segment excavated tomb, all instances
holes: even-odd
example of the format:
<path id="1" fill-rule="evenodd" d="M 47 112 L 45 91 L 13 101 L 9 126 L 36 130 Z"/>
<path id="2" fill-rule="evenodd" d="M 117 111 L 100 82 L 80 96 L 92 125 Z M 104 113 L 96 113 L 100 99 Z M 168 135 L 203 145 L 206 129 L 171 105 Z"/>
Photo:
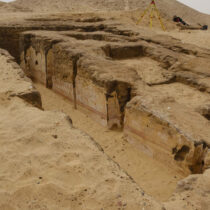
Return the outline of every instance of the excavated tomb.
<path id="1" fill-rule="evenodd" d="M 16 45 L 19 41 L 20 60 L 17 55 L 17 48 L 15 51 L 9 47 L 9 41 L 3 47 L 8 49 L 15 55 L 26 75 L 34 80 L 43 84 L 48 88 L 64 96 L 73 104 L 75 108 L 80 110 L 102 125 L 111 129 L 120 128 L 129 142 L 142 152 L 164 164 L 169 168 L 173 168 L 178 173 L 186 176 L 192 173 L 203 173 L 210 165 L 210 150 L 209 99 L 209 81 L 208 58 L 210 54 L 208 50 L 182 43 L 169 37 L 147 36 L 133 31 L 119 29 L 118 26 L 108 26 L 104 24 L 80 24 L 75 26 L 71 25 L 58 28 L 50 26 L 43 28 L 51 31 L 27 31 L 34 28 L 21 29 L 18 33 L 25 31 L 18 36 L 18 41 L 10 37 Z M 44 29 L 37 27 L 36 29 Z"/>
<path id="2" fill-rule="evenodd" d="M 187 50 L 183 52 L 187 54 L 183 59 L 176 49 L 172 51 L 170 46 L 161 46 L 158 50 L 155 44 L 140 40 L 136 42 L 120 41 L 116 43 L 94 38 L 94 35 L 89 35 L 86 41 L 84 33 L 82 38 L 75 38 L 77 32 L 63 32 L 59 33 L 53 32 L 34 31 L 22 33 L 20 41 L 21 57 L 21 65 L 28 76 L 42 83 L 47 87 L 64 96 L 74 103 L 75 108 L 79 109 L 86 113 L 92 118 L 104 126 L 111 128 L 117 127 L 123 129 L 129 141 L 146 154 L 175 169 L 179 173 L 187 175 L 191 173 L 201 173 L 210 166 L 204 161 L 209 154 L 209 131 L 208 112 L 201 108 L 207 105 L 210 98 L 208 93 L 201 93 L 200 90 L 180 81 L 176 76 L 179 71 L 180 63 L 188 62 L 192 59 Z M 200 97 L 198 104 L 193 103 Z M 192 122 L 189 117 L 193 118 Z M 82 36 L 80 31 L 78 34 Z M 199 126 L 195 122 L 199 122 Z M 160 57 L 157 57 L 158 52 Z"/>

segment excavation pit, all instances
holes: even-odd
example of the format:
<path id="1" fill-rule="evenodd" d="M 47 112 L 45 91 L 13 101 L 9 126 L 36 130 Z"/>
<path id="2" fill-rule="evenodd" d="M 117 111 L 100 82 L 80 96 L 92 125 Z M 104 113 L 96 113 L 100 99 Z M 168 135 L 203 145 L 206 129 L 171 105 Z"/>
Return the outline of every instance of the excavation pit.
<path id="1" fill-rule="evenodd" d="M 153 114 L 153 107 L 142 109 L 140 104 L 145 100 L 138 97 L 142 95 L 142 91 L 149 94 L 143 97 L 148 101 L 156 99 L 154 105 L 158 101 L 168 107 L 166 111 L 173 116 L 176 112 L 170 112 L 172 107 L 179 106 L 181 103 L 184 107 L 180 109 L 180 113 L 185 112 L 185 107 L 188 107 L 197 118 L 197 109 L 209 100 L 209 95 L 206 93 L 200 94 L 199 90 L 194 89 L 184 84 L 176 83 L 176 72 L 163 68 L 164 62 L 168 63 L 168 48 L 163 56 L 167 56 L 159 61 L 153 56 L 148 56 L 148 50 L 154 48 L 153 44 L 150 46 L 144 42 L 140 43 L 127 43 L 111 44 L 107 41 L 93 40 L 90 42 L 86 42 L 86 35 L 79 33 L 83 36 L 82 40 L 69 37 L 69 32 L 62 32 L 57 34 L 58 41 L 54 40 L 52 33 L 39 31 L 40 32 L 29 32 L 23 33 L 21 40 L 21 48 L 25 50 L 21 54 L 21 65 L 27 75 L 56 92 L 64 96 L 74 104 L 75 109 L 79 109 L 100 124 L 111 129 L 118 128 L 122 129 L 129 140 L 133 144 L 150 157 L 155 158 L 169 167 L 173 167 L 179 173 L 185 175 L 192 173 L 200 173 L 204 171 L 207 166 L 205 164 L 206 148 L 197 156 L 197 150 L 193 142 L 200 141 L 195 135 L 189 136 L 188 134 L 189 130 L 175 117 L 170 124 L 167 118 Z M 203 132 L 203 138 L 206 139 L 209 135 L 207 126 Z M 127 102 L 137 100 L 139 107 L 134 104 L 127 106 Z M 186 146 L 189 150 L 183 158 L 182 154 Z M 71 34 L 78 35 L 78 33 L 71 32 Z M 157 113 L 163 111 L 158 108 Z M 170 152 L 177 150 L 176 154 Z M 195 103 L 199 97 L 198 104 Z M 158 138 L 158 142 L 153 141 Z M 175 56 L 173 51 L 171 55 Z M 205 124 L 205 120 L 201 123 Z M 188 132 L 184 134 L 185 130 Z"/>
<path id="2" fill-rule="evenodd" d="M 0 174 L 0 209 L 23 210 L 33 209 L 58 210 L 70 209 L 77 210 L 114 210 L 118 209 L 123 210 L 208 210 L 210 205 L 210 100 L 210 60 L 210 36 L 208 31 L 180 31 L 173 21 L 171 15 L 174 11 L 190 25 L 199 23 L 209 25 L 210 18 L 193 10 L 174 0 L 170 1 L 160 0 L 156 2 L 166 31 L 162 32 L 159 19 L 146 16 L 140 24 L 136 24 L 142 13 L 149 3 L 142 0 L 111 0 L 107 1 L 89 0 L 80 1 L 66 0 L 37 1 L 33 0 L 17 0 L 11 3 L 0 3 L 1 16 L 0 21 L 0 47 L 8 50 L 15 60 L 5 51 L 0 49 L 0 157 L 1 161 Z M 152 28 L 148 26 L 148 19 L 152 20 Z"/>
<path id="3" fill-rule="evenodd" d="M 107 57 L 109 57 L 115 60 L 120 60 L 133 58 L 138 57 L 143 57 L 144 55 L 144 47 L 140 45 L 136 44 L 132 44 L 134 45 L 126 46 L 112 46 L 110 45 L 103 47 L 103 49 Z"/>
<path id="4" fill-rule="evenodd" d="M 137 147 L 133 147 L 123 136 L 123 132 L 119 130 L 108 130 L 91 117 L 87 116 L 87 111 L 80 109 L 75 110 L 73 104 L 67 98 L 55 93 L 51 90 L 47 89 L 44 85 L 37 83 L 33 84 L 41 94 L 42 97 L 43 107 L 45 110 L 58 111 L 58 110 L 63 112 L 70 116 L 73 122 L 73 126 L 84 131 L 94 139 L 96 139 L 96 141 L 103 149 L 105 153 L 109 155 L 111 159 L 118 163 L 120 167 L 122 167 L 143 189 L 146 193 L 152 196 L 156 199 L 160 201 L 166 201 L 172 194 L 175 190 L 178 181 L 186 176 L 176 171 L 171 167 L 166 167 L 165 165 L 144 153 Z"/>
<path id="5" fill-rule="evenodd" d="M 101 24 L 81 21 L 77 24 L 63 27 L 56 31 L 27 31 L 21 34 L 19 40 L 12 40 L 14 44 L 20 43 L 20 64 L 26 75 L 31 78 L 42 96 L 42 101 L 44 110 L 62 111 L 71 117 L 74 127 L 84 131 L 96 141 L 109 156 L 113 160 L 131 176 L 136 183 L 144 189 L 146 193 L 161 201 L 166 201 L 174 192 L 178 181 L 191 174 L 202 174 L 209 166 L 209 113 L 203 111 L 209 100 L 208 86 L 202 90 L 191 84 L 199 83 L 200 74 L 193 73 L 193 79 L 192 83 L 187 83 L 190 74 L 183 74 L 183 63 L 190 63 L 194 55 L 180 55 L 181 51 L 188 52 L 190 46 L 174 47 L 182 44 L 167 39 L 163 42 L 156 37 L 145 37 L 134 31 L 124 30 L 111 26 L 106 23 Z M 208 62 L 209 53 L 197 47 L 197 53 L 202 55 L 204 60 Z M 196 122 L 201 122 L 198 126 Z M 7 49 L 11 50 L 11 46 Z M 181 80 L 184 76 L 185 80 Z"/>

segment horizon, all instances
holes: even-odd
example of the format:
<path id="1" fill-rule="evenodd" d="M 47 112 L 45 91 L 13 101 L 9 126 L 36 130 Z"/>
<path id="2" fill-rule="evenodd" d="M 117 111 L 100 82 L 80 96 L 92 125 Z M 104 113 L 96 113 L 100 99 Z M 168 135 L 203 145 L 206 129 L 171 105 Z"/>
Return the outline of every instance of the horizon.
<path id="1" fill-rule="evenodd" d="M 196 0 L 176 0 L 179 2 L 196 10 L 200 12 L 205 14 L 209 14 L 210 16 L 210 1 L 208 0 L 202 0 L 202 4 L 201 5 L 200 1 Z M 5 2 L 11 2 L 16 0 L 0 0 L 0 1 Z"/>
<path id="2" fill-rule="evenodd" d="M 192 8 L 202 13 L 210 15 L 210 1 L 208 0 L 204 0 L 200 1 L 196 0 L 176 0 L 179 2 Z M 201 3 L 202 1 L 202 5 Z"/>

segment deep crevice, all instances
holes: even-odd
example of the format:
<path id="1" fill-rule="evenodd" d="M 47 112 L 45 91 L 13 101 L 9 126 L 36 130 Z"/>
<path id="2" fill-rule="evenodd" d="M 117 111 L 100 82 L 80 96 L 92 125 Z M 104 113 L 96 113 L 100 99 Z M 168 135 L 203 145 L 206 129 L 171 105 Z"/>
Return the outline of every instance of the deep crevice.
<path id="1" fill-rule="evenodd" d="M 210 114 L 204 114 L 203 116 L 208 120 L 210 121 Z"/>
<path id="2" fill-rule="evenodd" d="M 203 141 L 199 141 L 201 142 L 195 142 L 194 145 L 195 147 L 194 152 L 194 156 L 192 162 L 192 163 L 193 164 L 189 165 L 189 169 L 191 170 L 192 174 L 200 174 L 204 172 L 205 168 L 205 161 L 204 161 L 208 147 L 207 143 Z"/>

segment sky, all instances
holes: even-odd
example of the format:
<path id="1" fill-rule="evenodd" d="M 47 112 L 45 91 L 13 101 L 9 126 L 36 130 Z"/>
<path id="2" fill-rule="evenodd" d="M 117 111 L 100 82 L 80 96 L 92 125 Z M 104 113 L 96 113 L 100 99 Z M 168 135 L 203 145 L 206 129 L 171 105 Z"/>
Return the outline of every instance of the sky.
<path id="1" fill-rule="evenodd" d="M 183 3 L 201 12 L 208 14 L 210 14 L 210 0 L 178 0 L 178 1 Z M 9 2 L 14 0 L 0 0 L 0 1 Z"/>
<path id="2" fill-rule="evenodd" d="M 191 7 L 203 13 L 210 14 L 210 0 L 178 0 L 178 1 Z"/>

